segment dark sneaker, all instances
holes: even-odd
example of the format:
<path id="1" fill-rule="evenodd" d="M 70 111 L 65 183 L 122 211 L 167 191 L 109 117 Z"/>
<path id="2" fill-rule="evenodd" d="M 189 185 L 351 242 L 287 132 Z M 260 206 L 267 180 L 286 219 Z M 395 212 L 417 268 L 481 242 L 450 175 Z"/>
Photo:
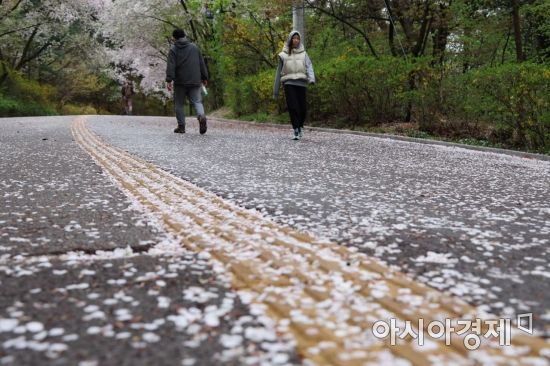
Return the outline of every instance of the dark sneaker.
<path id="1" fill-rule="evenodd" d="M 299 128 L 298 136 L 300 140 L 303 138 L 303 128 L 301 128 L 303 127 Z"/>
<path id="2" fill-rule="evenodd" d="M 175 130 L 174 128 L 174 133 L 181 133 L 181 134 L 185 133 L 185 127 L 178 126 Z"/>
<path id="3" fill-rule="evenodd" d="M 207 131 L 207 120 L 205 116 L 203 115 L 198 117 L 199 123 L 199 130 L 200 134 L 205 134 Z"/>
<path id="4" fill-rule="evenodd" d="M 293 141 L 294 140 L 299 140 L 300 138 L 299 131 L 300 130 L 296 128 L 297 129 L 294 129 Z"/>

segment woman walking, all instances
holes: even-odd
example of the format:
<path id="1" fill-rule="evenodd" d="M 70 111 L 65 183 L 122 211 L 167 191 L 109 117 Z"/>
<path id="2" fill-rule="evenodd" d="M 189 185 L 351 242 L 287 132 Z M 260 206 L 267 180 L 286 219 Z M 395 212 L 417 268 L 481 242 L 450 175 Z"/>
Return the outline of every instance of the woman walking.
<path id="1" fill-rule="evenodd" d="M 293 129 L 293 140 L 300 140 L 303 136 L 303 128 L 307 112 L 306 93 L 307 85 L 315 83 L 315 77 L 312 63 L 301 41 L 301 34 L 297 31 L 292 31 L 289 35 L 288 39 L 281 53 L 279 53 L 279 60 L 275 78 L 273 97 L 278 98 L 280 86 L 281 81 L 285 90 L 286 101 Z"/>

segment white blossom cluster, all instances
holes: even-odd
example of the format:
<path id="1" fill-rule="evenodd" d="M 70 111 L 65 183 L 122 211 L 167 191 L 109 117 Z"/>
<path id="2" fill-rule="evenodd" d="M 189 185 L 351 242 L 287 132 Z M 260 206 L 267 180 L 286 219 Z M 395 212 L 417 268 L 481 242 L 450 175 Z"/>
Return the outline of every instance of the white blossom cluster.
<path id="1" fill-rule="evenodd" d="M 158 92 L 164 92 L 164 85 L 166 62 L 166 55 L 170 45 L 166 36 L 162 35 L 163 27 L 173 28 L 167 19 L 175 13 L 182 12 L 181 6 L 177 2 L 166 0 L 138 1 L 130 0 L 121 0 L 107 4 L 101 14 L 102 32 L 115 46 L 107 51 L 108 58 L 113 64 L 125 66 L 121 69 L 116 69 L 113 76 L 121 82 L 131 74 L 141 78 L 140 86 L 145 93 Z"/>
<path id="2" fill-rule="evenodd" d="M 1 59 L 12 67 L 19 69 L 27 62 L 38 59 L 47 64 L 55 60 L 62 60 L 64 54 L 79 50 L 81 58 L 87 59 L 91 62 L 104 62 L 105 58 L 100 45 L 96 41 L 97 16 L 104 10 L 108 0 L 74 0 L 70 1 L 48 0 L 33 1 L 28 0 L 10 1 L 3 2 L 0 11 L 0 51 Z"/>

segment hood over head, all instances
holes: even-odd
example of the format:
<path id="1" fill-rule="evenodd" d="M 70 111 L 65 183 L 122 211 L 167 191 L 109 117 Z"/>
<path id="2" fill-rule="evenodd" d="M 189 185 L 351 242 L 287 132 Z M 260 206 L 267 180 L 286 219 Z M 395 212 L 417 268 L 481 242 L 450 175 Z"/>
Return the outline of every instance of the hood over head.
<path id="1" fill-rule="evenodd" d="M 176 47 L 181 48 L 187 47 L 190 43 L 191 43 L 187 37 L 183 37 L 178 39 L 177 39 L 174 44 Z"/>
<path id="2" fill-rule="evenodd" d="M 283 52 L 288 53 L 289 53 L 289 45 L 292 38 L 296 34 L 300 36 L 300 42 L 297 48 L 296 47 L 296 52 L 303 52 L 305 49 L 302 42 L 302 36 L 300 32 L 296 30 L 292 30 L 289 34 L 286 42 L 283 48 Z"/>

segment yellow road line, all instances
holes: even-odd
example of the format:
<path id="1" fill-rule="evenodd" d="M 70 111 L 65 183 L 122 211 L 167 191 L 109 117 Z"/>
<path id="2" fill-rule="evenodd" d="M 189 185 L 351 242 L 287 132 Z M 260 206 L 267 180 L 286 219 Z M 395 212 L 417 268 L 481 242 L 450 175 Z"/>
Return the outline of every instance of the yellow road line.
<path id="1" fill-rule="evenodd" d="M 418 348 L 413 337 L 397 338 L 397 346 L 391 346 L 388 340 L 381 340 L 373 336 L 371 329 L 375 321 L 396 318 L 398 322 L 411 321 L 414 327 L 421 317 L 426 325 L 434 320 L 451 319 L 475 319 L 477 310 L 456 298 L 429 288 L 384 265 L 379 263 L 352 249 L 321 241 L 310 235 L 276 224 L 256 212 L 243 209 L 102 141 L 86 127 L 85 117 L 79 117 L 73 122 L 72 131 L 75 139 L 124 190 L 162 220 L 167 230 L 181 238 L 182 245 L 196 252 L 208 253 L 225 268 L 232 278 L 233 287 L 237 290 L 249 292 L 253 298 L 253 302 L 264 307 L 265 311 L 279 323 L 279 329 L 290 332 L 296 340 L 299 353 L 310 362 L 321 365 L 361 365 L 379 362 L 390 364 L 404 358 L 414 365 L 443 364 L 474 364 L 478 358 L 490 359 L 493 364 L 524 364 L 530 356 L 545 361 L 539 352 L 550 347 L 543 339 L 513 333 L 513 346 L 505 348 L 493 340 L 482 343 L 479 350 L 469 351 L 464 347 L 462 338 L 452 335 L 450 347 L 440 339 L 431 339 L 424 328 L 425 338 L 432 341 L 429 347 Z"/>

